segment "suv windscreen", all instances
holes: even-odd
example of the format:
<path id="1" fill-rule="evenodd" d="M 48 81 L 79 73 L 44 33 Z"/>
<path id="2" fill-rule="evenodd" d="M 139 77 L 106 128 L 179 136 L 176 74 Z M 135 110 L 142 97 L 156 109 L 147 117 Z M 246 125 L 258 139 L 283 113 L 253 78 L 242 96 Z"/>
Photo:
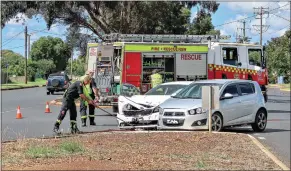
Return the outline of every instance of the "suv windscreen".
<path id="1" fill-rule="evenodd" d="M 202 93 L 202 87 L 205 86 L 219 86 L 219 90 L 221 88 L 223 84 L 213 83 L 193 83 L 195 84 L 191 84 L 179 92 L 177 95 L 171 97 L 176 98 L 187 99 L 185 98 L 194 99 L 201 99 Z"/>

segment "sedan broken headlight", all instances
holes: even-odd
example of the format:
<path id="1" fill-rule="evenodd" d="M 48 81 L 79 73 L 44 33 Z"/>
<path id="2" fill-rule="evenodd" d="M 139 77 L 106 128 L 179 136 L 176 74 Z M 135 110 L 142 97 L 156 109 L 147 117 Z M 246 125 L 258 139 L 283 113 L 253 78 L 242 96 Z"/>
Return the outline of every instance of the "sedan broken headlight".
<path id="1" fill-rule="evenodd" d="M 202 109 L 201 107 L 193 109 L 192 109 L 188 111 L 188 114 L 191 115 L 200 114 L 205 113 L 208 111 L 206 109 Z"/>
<path id="2" fill-rule="evenodd" d="M 156 106 L 153 110 L 153 113 L 155 113 L 159 112 L 160 108 L 158 105 L 157 108 Z"/>
<path id="3" fill-rule="evenodd" d="M 124 104 L 123 111 L 126 110 L 136 110 L 136 108 L 130 104 L 126 104 L 125 106 Z"/>

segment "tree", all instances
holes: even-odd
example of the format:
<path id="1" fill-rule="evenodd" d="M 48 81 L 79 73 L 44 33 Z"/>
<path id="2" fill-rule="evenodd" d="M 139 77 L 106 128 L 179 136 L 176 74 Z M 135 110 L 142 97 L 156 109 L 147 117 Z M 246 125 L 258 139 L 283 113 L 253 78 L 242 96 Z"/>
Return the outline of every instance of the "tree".
<path id="1" fill-rule="evenodd" d="M 72 67 L 73 75 L 76 76 L 81 76 L 85 74 L 85 62 L 83 58 L 81 57 L 83 56 L 79 56 L 78 58 L 73 60 Z M 69 74 L 71 71 L 71 65 L 68 65 L 66 69 L 66 70 Z"/>
<path id="2" fill-rule="evenodd" d="M 192 23 L 190 24 L 189 29 L 187 33 L 189 34 L 198 35 L 203 35 L 207 34 L 212 35 L 220 35 L 220 31 L 218 30 L 214 30 L 214 27 L 212 23 L 212 20 L 210 12 L 206 12 L 206 11 L 202 9 L 203 10 L 198 11 L 197 16 L 194 18 Z"/>
<path id="3" fill-rule="evenodd" d="M 52 60 L 55 66 L 57 71 L 63 70 L 66 68 L 67 62 L 71 55 L 71 48 L 64 42 L 59 38 L 55 38 L 48 36 L 46 37 L 42 37 L 33 43 L 31 49 L 31 59 L 35 61 L 46 59 L 44 60 Z"/>
<path id="4" fill-rule="evenodd" d="M 272 80 L 278 76 L 284 76 L 286 77 L 288 82 L 290 82 L 290 75 L 291 77 L 290 68 L 290 46 L 291 30 L 287 30 L 283 36 L 275 38 L 272 38 L 271 41 L 268 41 L 266 46 L 267 58 L 267 62 L 268 72 L 271 79 Z"/>
<path id="5" fill-rule="evenodd" d="M 24 62 L 25 58 L 21 55 L 12 51 L 13 50 L 2 50 L 1 53 L 1 65 L 2 71 L 7 71 L 6 66 L 8 63 L 8 74 L 11 75 L 21 76 L 24 75 L 24 66 L 20 65 Z"/>
<path id="6" fill-rule="evenodd" d="M 110 33 L 128 33 L 151 34 L 184 34 L 187 30 L 187 24 L 189 23 L 190 13 L 190 9 L 194 6 L 198 5 L 210 12 L 215 12 L 218 8 L 219 4 L 215 2 L 197 1 L 181 1 L 177 2 L 165 1 L 89 1 L 50 1 L 46 2 L 40 1 L 20 1 L 4 1 L 2 4 L 2 17 L 1 26 L 4 27 L 7 21 L 19 13 L 24 13 L 31 17 L 37 14 L 41 14 L 47 22 L 47 27 L 49 28 L 56 23 L 60 23 L 71 26 L 73 25 L 89 29 L 101 39 L 104 39 L 102 35 Z"/>

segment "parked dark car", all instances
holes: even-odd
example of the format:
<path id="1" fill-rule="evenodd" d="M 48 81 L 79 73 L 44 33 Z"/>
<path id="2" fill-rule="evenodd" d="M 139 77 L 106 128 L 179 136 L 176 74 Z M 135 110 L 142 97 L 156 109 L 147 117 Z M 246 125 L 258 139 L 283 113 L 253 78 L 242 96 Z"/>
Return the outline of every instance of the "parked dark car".
<path id="1" fill-rule="evenodd" d="M 46 85 L 47 91 L 47 95 L 54 94 L 54 92 L 63 92 L 70 86 L 71 82 L 70 82 L 71 80 L 65 72 L 62 72 L 58 73 L 50 74 L 47 80 Z"/>

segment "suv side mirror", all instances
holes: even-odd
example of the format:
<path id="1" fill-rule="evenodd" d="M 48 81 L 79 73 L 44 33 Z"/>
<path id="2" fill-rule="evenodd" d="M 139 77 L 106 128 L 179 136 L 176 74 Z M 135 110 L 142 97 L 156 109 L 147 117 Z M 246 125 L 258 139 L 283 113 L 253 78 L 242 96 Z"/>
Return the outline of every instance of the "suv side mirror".
<path id="1" fill-rule="evenodd" d="M 227 93 L 223 95 L 220 99 L 220 100 L 231 99 L 233 98 L 233 95 L 229 93 Z"/>

